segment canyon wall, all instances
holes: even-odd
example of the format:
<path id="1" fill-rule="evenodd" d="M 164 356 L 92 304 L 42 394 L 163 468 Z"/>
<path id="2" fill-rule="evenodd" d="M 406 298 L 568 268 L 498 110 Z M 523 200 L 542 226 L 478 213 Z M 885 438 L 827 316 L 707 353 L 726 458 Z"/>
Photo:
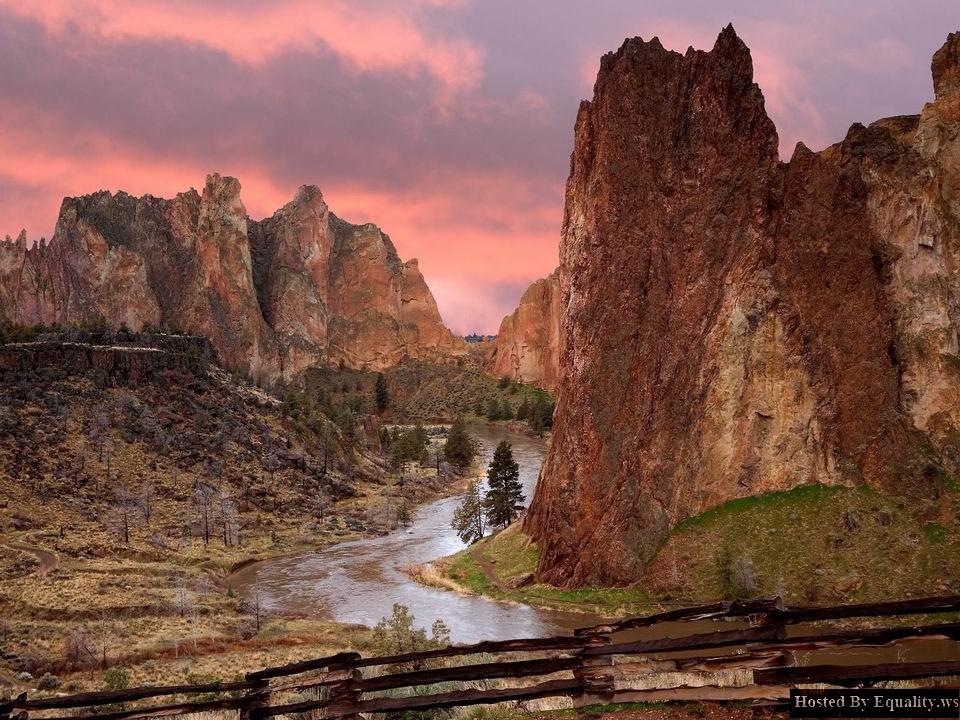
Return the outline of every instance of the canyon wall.
<path id="1" fill-rule="evenodd" d="M 105 192 L 64 200 L 52 241 L 28 248 L 25 235 L 0 244 L 0 319 L 22 323 L 81 323 L 103 318 L 112 326 L 126 325 L 134 331 L 146 326 L 171 325 L 209 337 L 224 363 L 264 381 L 291 377 L 310 365 L 344 361 L 346 365 L 380 370 L 406 358 L 439 359 L 463 352 L 461 341 L 447 330 L 415 261 L 401 262 L 389 237 L 372 224 L 353 226 L 330 213 L 318 188 L 304 185 L 293 200 L 270 217 L 259 222 L 249 219 L 240 197 L 240 184 L 235 178 L 209 175 L 202 193 L 190 190 L 171 200 Z"/>
<path id="2" fill-rule="evenodd" d="M 560 317 L 560 297 L 559 272 L 555 271 L 550 276 L 536 281 L 525 291 L 517 309 L 502 321 L 493 347 L 486 361 L 486 372 L 497 377 L 507 377 L 536 385 L 550 391 L 555 391 L 559 381 Z"/>
<path id="3" fill-rule="evenodd" d="M 553 440 L 525 526 L 541 547 L 540 578 L 562 585 L 630 583 L 677 522 L 730 499 L 812 483 L 866 484 L 915 499 L 920 507 L 936 499 L 960 458 L 960 34 L 952 34 L 933 60 L 935 99 L 918 115 L 853 126 L 843 141 L 818 153 L 798 144 L 789 163 L 779 161 L 777 135 L 753 78 L 750 51 L 728 26 L 710 51 L 669 52 L 656 40 L 631 39 L 602 59 L 592 101 L 580 105 L 566 196 L 559 275 L 561 317 L 560 378 Z"/>

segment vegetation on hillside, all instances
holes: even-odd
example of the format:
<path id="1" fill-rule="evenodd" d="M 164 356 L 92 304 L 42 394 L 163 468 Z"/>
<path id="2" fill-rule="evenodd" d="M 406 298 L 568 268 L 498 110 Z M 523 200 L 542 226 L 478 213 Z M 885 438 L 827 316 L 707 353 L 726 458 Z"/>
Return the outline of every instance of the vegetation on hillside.
<path id="1" fill-rule="evenodd" d="M 422 422 L 450 422 L 458 416 L 479 418 L 493 421 L 510 420 L 525 421 L 537 432 L 550 429 L 553 411 L 553 400 L 547 393 L 532 386 L 505 379 L 497 380 L 486 375 L 477 361 L 468 357 L 447 365 L 436 365 L 420 361 L 409 361 L 380 373 L 348 368 L 314 368 L 305 372 L 303 382 L 307 394 L 315 398 L 319 406 L 333 413 L 338 407 L 345 406 L 358 413 L 380 414 L 385 420 L 399 423 Z"/>
<path id="2" fill-rule="evenodd" d="M 412 503 L 455 489 L 450 472 L 419 466 L 422 451 L 406 464 L 404 483 L 379 450 L 379 424 L 345 407 L 331 421 L 314 397 L 293 388 L 280 401 L 211 364 L 204 373 L 165 370 L 153 373 L 136 387 L 114 386 L 108 372 L 76 372 L 50 367 L 0 371 L 0 542 L 0 618 L 0 683 L 22 673 L 57 676 L 60 690 L 98 688 L 110 667 L 126 667 L 130 684 L 180 682 L 197 673 L 228 679 L 251 666 L 284 662 L 365 644 L 371 637 L 357 630 L 333 632 L 331 622 L 272 617 L 262 606 L 259 591 L 241 597 L 228 583 L 230 570 L 245 562 L 389 530 L 402 522 Z"/>

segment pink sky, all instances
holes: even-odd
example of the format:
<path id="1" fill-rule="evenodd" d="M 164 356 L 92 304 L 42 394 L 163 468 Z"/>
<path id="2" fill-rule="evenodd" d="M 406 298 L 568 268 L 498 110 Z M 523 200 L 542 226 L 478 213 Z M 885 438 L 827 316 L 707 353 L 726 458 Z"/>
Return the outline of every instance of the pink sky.
<path id="1" fill-rule="evenodd" d="M 238 176 L 249 213 L 262 218 L 289 200 L 300 184 L 318 184 L 334 212 L 353 222 L 376 222 L 391 236 L 403 258 L 417 257 L 448 324 L 457 332 L 494 332 L 529 283 L 555 267 L 573 123 L 579 98 L 589 97 L 600 55 L 619 46 L 625 36 L 659 37 L 668 48 L 709 47 L 722 26 L 731 21 L 753 51 L 755 73 L 781 136 L 781 154 L 788 158 L 798 139 L 817 149 L 841 138 L 851 123 L 918 111 L 932 95 L 929 58 L 960 21 L 955 0 L 902 2 L 841 0 L 784 3 L 702 0 L 647 2 L 623 0 L 516 2 L 512 0 L 271 0 L 157 0 L 117 3 L 106 0 L 49 0 L 43 3 L 0 2 L 0 235 L 26 229 L 31 240 L 51 236 L 62 197 L 106 189 L 166 196 L 201 184 L 211 171 Z"/>

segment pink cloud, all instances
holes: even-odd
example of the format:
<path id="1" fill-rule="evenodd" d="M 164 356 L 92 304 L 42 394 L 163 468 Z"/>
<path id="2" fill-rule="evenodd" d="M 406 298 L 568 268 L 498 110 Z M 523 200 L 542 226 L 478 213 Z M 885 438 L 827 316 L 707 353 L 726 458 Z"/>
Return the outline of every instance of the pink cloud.
<path id="1" fill-rule="evenodd" d="M 51 0 L 41 3 L 21 3 L 14 0 L 0 0 L 0 8 L 40 22 L 49 32 L 62 36 L 81 34 L 93 40 L 109 39 L 126 41 L 172 39 L 216 49 L 243 63 L 258 64 L 282 51 L 322 44 L 352 64 L 359 71 L 389 71 L 412 72 L 425 69 L 449 90 L 460 91 L 474 87 L 482 77 L 483 51 L 474 43 L 462 38 L 430 37 L 417 26 L 417 14 L 423 6 L 448 6 L 436 0 L 410 0 L 395 4 L 364 6 L 344 0 L 284 0 L 251 6 L 244 4 L 198 4 L 175 0 L 145 0 L 120 4 L 107 0 Z"/>

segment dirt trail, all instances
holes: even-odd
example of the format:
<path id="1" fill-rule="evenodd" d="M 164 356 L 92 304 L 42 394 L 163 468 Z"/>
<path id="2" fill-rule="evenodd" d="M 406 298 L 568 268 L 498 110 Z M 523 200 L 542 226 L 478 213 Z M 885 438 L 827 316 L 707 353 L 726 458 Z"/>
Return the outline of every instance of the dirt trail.
<path id="1" fill-rule="evenodd" d="M 501 581 L 497 575 L 494 565 L 483 556 L 482 552 L 478 552 L 474 549 L 471 549 L 470 553 L 483 571 L 488 581 L 499 591 L 505 591 L 508 589 Z"/>
<path id="2" fill-rule="evenodd" d="M 34 555 L 40 562 L 35 574 L 39 575 L 46 575 L 59 565 L 59 558 L 55 553 L 32 546 L 17 542 L 10 541 L 5 543 L 5 547 Z"/>

